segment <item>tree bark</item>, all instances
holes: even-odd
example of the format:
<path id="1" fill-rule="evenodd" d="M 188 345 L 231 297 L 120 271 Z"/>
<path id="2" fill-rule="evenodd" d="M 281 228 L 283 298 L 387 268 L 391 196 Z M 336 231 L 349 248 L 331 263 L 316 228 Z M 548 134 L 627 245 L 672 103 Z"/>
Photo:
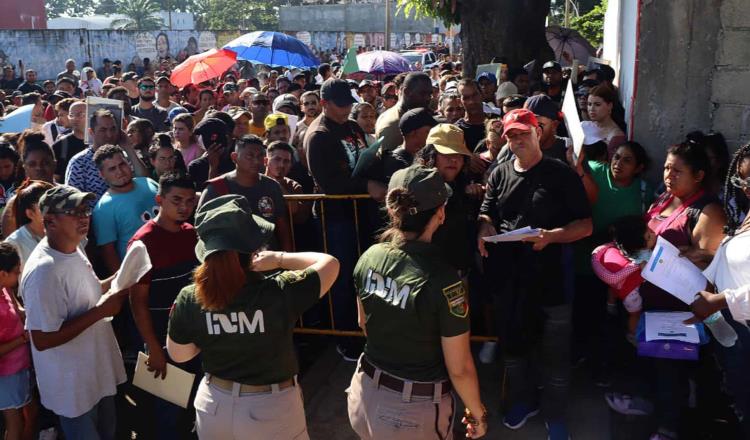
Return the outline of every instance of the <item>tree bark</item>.
<path id="1" fill-rule="evenodd" d="M 543 63 L 554 58 L 553 52 L 546 40 L 545 31 L 545 21 L 550 9 L 550 0 L 460 0 L 458 6 L 461 24 L 461 40 L 463 47 L 463 72 L 466 77 L 474 78 L 476 65 L 490 63 L 493 57 L 505 57 L 510 67 L 521 67 L 532 60 L 537 59 L 534 76 L 538 76 Z"/>

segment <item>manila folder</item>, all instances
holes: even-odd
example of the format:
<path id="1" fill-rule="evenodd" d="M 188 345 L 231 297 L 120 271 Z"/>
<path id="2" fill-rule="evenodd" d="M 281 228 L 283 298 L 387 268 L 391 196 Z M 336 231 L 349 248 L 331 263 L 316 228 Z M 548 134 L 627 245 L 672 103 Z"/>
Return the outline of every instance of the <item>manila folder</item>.
<path id="1" fill-rule="evenodd" d="M 187 372 L 173 365 L 167 363 L 167 372 L 166 376 L 163 380 L 160 376 L 154 379 L 154 372 L 148 371 L 146 363 L 148 357 L 144 352 L 139 352 L 133 380 L 133 385 L 142 389 L 154 395 L 184 408 L 188 408 L 187 407 L 194 380 L 195 374 Z"/>

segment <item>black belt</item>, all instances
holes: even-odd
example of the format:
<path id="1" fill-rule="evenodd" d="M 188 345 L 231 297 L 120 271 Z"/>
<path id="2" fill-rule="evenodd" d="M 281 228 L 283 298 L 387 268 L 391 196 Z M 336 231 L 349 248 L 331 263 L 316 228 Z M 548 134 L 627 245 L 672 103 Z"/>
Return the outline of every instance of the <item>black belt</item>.
<path id="1" fill-rule="evenodd" d="M 437 385 L 441 385 L 441 395 L 448 394 L 452 389 L 451 381 L 443 381 L 438 383 L 420 382 L 411 382 L 412 388 L 410 395 L 430 397 L 434 396 L 435 388 Z M 386 372 L 381 370 L 378 384 L 397 392 L 403 392 L 405 385 L 405 381 L 390 375 Z M 373 365 L 363 356 L 360 363 L 361 370 L 371 378 L 374 379 L 376 369 L 379 369 Z"/>

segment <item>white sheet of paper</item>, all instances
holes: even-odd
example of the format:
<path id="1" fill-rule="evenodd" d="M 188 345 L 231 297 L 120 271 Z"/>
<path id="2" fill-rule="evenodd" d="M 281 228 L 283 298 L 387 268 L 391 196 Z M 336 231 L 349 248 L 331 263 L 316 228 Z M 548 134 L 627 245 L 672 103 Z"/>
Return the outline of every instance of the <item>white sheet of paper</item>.
<path id="1" fill-rule="evenodd" d="M 577 160 L 580 155 L 581 150 L 584 143 L 584 132 L 582 128 L 577 106 L 576 100 L 572 85 L 572 81 L 568 81 L 567 87 L 562 106 L 562 111 L 564 116 L 564 120 L 569 137 L 572 139 L 574 152 L 574 160 Z"/>
<path id="2" fill-rule="evenodd" d="M 682 322 L 694 316 L 691 312 L 645 312 L 645 319 L 646 341 L 661 340 L 676 340 L 691 343 L 699 343 L 699 336 L 698 331 L 695 325 L 687 325 Z"/>
<path id="3" fill-rule="evenodd" d="M 541 230 L 537 228 L 532 228 L 526 225 L 526 227 L 500 234 L 483 238 L 484 241 L 492 243 L 521 241 L 526 238 L 535 237 L 540 236 Z"/>
<path id="4" fill-rule="evenodd" d="M 139 352 L 133 380 L 133 385 L 161 398 L 184 408 L 187 408 L 190 395 L 195 376 L 195 374 L 187 372 L 173 365 L 167 363 L 167 373 L 164 379 L 159 378 L 154 378 L 154 372 L 148 371 L 146 363 L 148 357 L 144 352 Z"/>
<path id="5" fill-rule="evenodd" d="M 134 241 L 129 248 L 115 277 L 111 284 L 111 291 L 118 292 L 128 288 L 134 285 L 151 269 L 152 265 L 145 245 L 140 241 Z"/>
<path id="6" fill-rule="evenodd" d="M 689 305 L 693 302 L 696 293 L 706 289 L 707 281 L 701 270 L 686 258 L 680 256 L 680 250 L 663 238 L 658 236 L 657 242 L 651 257 L 642 271 L 643 278 Z"/>

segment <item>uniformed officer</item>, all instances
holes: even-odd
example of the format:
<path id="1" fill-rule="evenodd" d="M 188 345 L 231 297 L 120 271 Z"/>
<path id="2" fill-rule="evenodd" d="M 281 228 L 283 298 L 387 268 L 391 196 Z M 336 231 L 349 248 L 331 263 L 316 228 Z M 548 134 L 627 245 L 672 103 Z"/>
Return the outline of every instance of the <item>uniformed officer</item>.
<path id="1" fill-rule="evenodd" d="M 360 258 L 355 268 L 354 277 L 358 294 L 359 322 L 367 337 L 366 346 L 348 390 L 348 408 L 351 425 L 361 439 L 451 439 L 455 405 L 452 389 L 456 390 L 467 408 L 464 419 L 468 438 L 480 438 L 487 432 L 486 411 L 481 402 L 477 375 L 470 350 L 468 307 L 464 286 L 456 271 L 440 259 L 440 252 L 431 242 L 434 233 L 445 220 L 445 205 L 452 191 L 435 169 L 414 165 L 396 172 L 390 180 L 386 203 L 390 224 L 380 238 L 380 243 L 369 248 Z"/>
<path id="2" fill-rule="evenodd" d="M 292 329 L 298 316 L 315 304 L 331 286 L 339 271 L 338 261 L 329 255 L 317 253 L 293 253 L 258 251 L 273 234 L 274 225 L 253 214 L 247 198 L 237 195 L 225 195 L 205 203 L 196 213 L 196 227 L 199 238 L 195 254 L 202 263 L 195 271 L 193 284 L 183 289 L 176 299 L 170 316 L 167 345 L 170 356 L 177 362 L 185 362 L 200 353 L 205 374 L 195 398 L 197 432 L 201 439 L 284 439 L 308 439 L 301 393 L 296 378 L 298 367 L 292 341 Z M 260 273 L 279 269 L 283 271 L 270 277 L 263 277 Z"/>

